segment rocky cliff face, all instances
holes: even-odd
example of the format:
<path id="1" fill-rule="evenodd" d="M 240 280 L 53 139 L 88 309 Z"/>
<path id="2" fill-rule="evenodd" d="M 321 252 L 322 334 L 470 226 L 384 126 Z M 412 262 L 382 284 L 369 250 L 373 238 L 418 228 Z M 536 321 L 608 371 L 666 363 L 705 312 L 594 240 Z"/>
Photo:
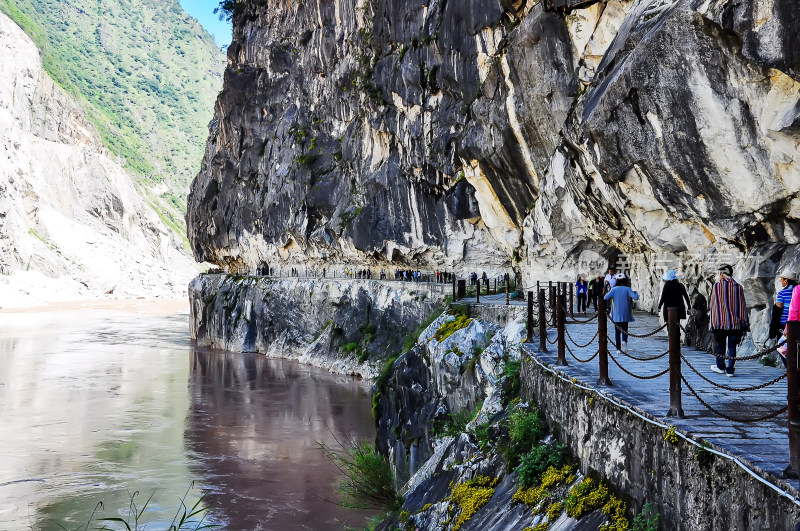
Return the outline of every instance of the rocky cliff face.
<path id="1" fill-rule="evenodd" d="M 564 279 L 617 264 L 630 269 L 646 307 L 657 301 L 661 271 L 676 266 L 701 293 L 709 292 L 708 275 L 720 261 L 734 264 L 736 277 L 747 279 L 749 302 L 757 311 L 770 304 L 775 270 L 798 265 L 800 166 L 800 16 L 790 0 L 640 0 L 448 1 L 344 0 L 282 3 L 269 0 L 253 0 L 237 16 L 223 93 L 219 97 L 202 168 L 190 194 L 188 224 L 195 256 L 237 270 L 254 270 L 263 262 L 406 263 L 433 268 L 501 268 L 511 264 L 530 280 L 556 271 Z"/>
<path id="2" fill-rule="evenodd" d="M 262 352 L 274 357 L 295 359 L 342 374 L 355 374 L 370 378 L 378 376 L 386 358 L 400 353 L 408 336 L 436 310 L 441 312 L 443 299 L 450 287 L 446 285 L 422 285 L 349 280 L 252 277 L 248 278 L 223 275 L 203 275 L 193 280 L 189 287 L 192 320 L 192 337 L 200 346 L 242 352 Z"/>
<path id="3" fill-rule="evenodd" d="M 118 297 L 177 295 L 184 291 L 185 284 L 195 271 L 190 260 L 182 251 L 182 242 L 141 198 L 131 178 L 103 147 L 95 130 L 89 123 L 82 109 L 43 72 L 39 52 L 24 32 L 4 15 L 0 14 L 0 160 L 0 290 L 3 307 L 35 304 L 54 300 L 107 295 Z"/>

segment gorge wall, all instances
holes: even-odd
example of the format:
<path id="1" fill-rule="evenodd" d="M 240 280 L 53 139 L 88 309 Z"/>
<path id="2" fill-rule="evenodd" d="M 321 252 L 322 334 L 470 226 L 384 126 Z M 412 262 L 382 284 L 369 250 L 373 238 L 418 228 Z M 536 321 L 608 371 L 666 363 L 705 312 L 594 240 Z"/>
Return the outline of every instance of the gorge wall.
<path id="1" fill-rule="evenodd" d="M 23 31 L 0 12 L 0 161 L 0 269 L 0 307 L 36 305 L 50 301 L 95 297 L 175 296 L 185 292 L 185 285 L 197 271 L 183 249 L 183 242 L 141 197 L 137 186 L 118 160 L 106 150 L 82 107 L 43 71 L 39 50 Z"/>
<path id="2" fill-rule="evenodd" d="M 450 291 L 450 286 L 407 283 L 391 283 L 369 280 L 317 279 L 248 277 L 208 274 L 194 279 L 189 286 L 192 336 L 199 346 L 242 352 L 262 352 L 274 357 L 295 359 L 342 374 L 354 374 L 369 378 L 377 377 L 387 358 L 400 353 L 406 342 L 416 338 L 414 331 L 436 310 L 442 311 L 444 298 Z"/>
<path id="3" fill-rule="evenodd" d="M 480 1 L 324 0 L 305 2 L 251 0 L 237 7 L 223 91 L 218 99 L 203 164 L 189 197 L 188 232 L 196 256 L 237 272 L 254 271 L 264 264 L 357 264 L 493 271 L 514 267 L 527 281 L 557 274 L 564 280 L 618 263 L 628 269 L 642 295 L 641 307 L 652 307 L 660 289 L 659 274 L 669 266 L 681 270 L 688 283 L 707 295 L 718 262 L 733 263 L 736 277 L 744 280 L 754 319 L 765 319 L 778 268 L 798 268 L 800 166 L 800 15 L 790 0 L 748 1 L 708 0 L 502 0 Z"/>

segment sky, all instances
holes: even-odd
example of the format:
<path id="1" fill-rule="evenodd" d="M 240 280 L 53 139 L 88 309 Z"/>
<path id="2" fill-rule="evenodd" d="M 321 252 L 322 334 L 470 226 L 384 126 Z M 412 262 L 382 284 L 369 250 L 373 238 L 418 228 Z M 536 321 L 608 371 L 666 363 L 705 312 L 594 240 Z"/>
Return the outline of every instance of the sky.
<path id="1" fill-rule="evenodd" d="M 230 44 L 231 38 L 231 26 L 229 22 L 219 20 L 218 15 L 213 14 L 213 10 L 219 5 L 219 0 L 180 0 L 181 5 L 186 12 L 191 16 L 197 19 L 204 28 L 215 37 L 217 45 L 222 46 L 226 46 Z"/>

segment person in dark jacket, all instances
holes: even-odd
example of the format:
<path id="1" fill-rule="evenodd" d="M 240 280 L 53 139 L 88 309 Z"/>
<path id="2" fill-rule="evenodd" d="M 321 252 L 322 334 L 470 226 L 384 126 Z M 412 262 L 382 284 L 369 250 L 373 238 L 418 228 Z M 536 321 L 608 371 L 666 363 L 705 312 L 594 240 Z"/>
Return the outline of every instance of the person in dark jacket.
<path id="1" fill-rule="evenodd" d="M 597 305 L 598 297 L 603 294 L 603 289 L 604 285 L 603 280 L 600 274 L 597 274 L 594 279 L 590 280 L 588 284 L 588 301 L 595 311 L 597 311 Z"/>
<path id="2" fill-rule="evenodd" d="M 662 277 L 665 282 L 658 305 L 659 310 L 663 307 L 663 316 L 665 323 L 668 318 L 668 308 L 675 307 L 679 309 L 678 316 L 679 320 L 684 320 L 687 316 L 687 310 L 691 310 L 691 304 L 685 287 L 678 279 L 676 272 L 670 268 Z"/>

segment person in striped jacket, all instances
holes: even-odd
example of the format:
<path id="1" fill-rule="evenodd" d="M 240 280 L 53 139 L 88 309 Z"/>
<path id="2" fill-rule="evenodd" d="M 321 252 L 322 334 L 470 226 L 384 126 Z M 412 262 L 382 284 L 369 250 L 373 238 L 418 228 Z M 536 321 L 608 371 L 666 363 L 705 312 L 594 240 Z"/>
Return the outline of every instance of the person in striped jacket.
<path id="1" fill-rule="evenodd" d="M 732 278 L 732 266 L 724 265 L 718 269 L 719 275 L 718 281 L 714 284 L 709 302 L 711 313 L 710 327 L 714 338 L 714 352 L 716 356 L 716 365 L 711 366 L 712 371 L 734 377 L 735 367 L 736 350 L 749 329 L 749 320 L 743 287 Z"/>

